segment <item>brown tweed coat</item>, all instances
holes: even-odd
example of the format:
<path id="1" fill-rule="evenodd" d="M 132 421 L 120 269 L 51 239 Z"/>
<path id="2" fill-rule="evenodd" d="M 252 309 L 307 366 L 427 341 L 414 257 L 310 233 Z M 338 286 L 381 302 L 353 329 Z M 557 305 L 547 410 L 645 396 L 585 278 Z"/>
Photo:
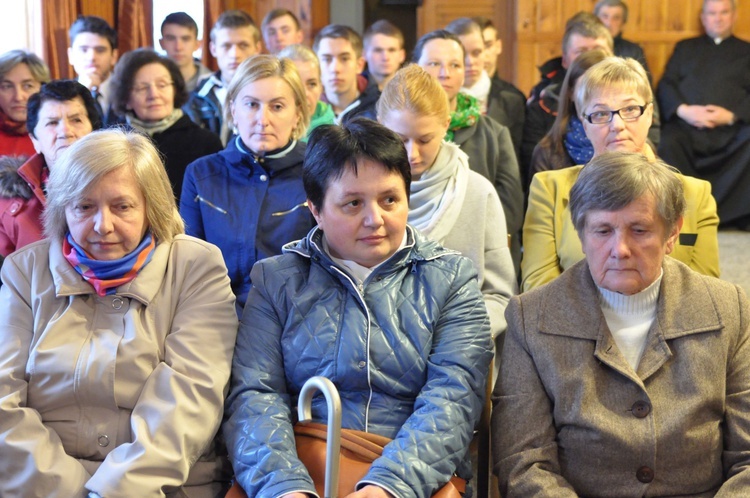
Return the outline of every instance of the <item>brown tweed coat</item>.
<path id="1" fill-rule="evenodd" d="M 750 495 L 750 307 L 743 291 L 732 284 L 699 274 L 672 258 L 665 258 L 656 319 L 648 333 L 646 348 L 636 373 L 619 352 L 598 304 L 598 295 L 585 260 L 575 264 L 550 284 L 513 298 L 506 312 L 508 325 L 500 375 L 495 391 L 492 425 L 495 467 L 503 497 L 644 497 L 648 496 L 735 497 Z"/>

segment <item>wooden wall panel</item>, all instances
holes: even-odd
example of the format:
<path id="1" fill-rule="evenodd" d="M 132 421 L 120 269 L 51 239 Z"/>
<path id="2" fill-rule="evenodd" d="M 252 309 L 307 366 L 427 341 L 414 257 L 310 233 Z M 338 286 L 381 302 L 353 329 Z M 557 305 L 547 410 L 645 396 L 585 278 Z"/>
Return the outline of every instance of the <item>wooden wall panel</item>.
<path id="1" fill-rule="evenodd" d="M 580 10 L 592 11 L 596 0 L 499 0 L 493 2 L 473 2 L 471 6 L 466 5 L 465 0 L 425 0 L 419 10 L 418 36 L 435 29 L 442 27 L 455 17 L 478 15 L 490 16 L 499 28 L 504 46 L 503 60 L 505 64 L 499 67 L 502 76 L 512 81 L 526 94 L 539 79 L 538 67 L 550 58 L 561 55 L 560 45 L 566 20 Z M 682 39 L 699 35 L 702 31 L 699 15 L 703 0 L 627 0 L 629 8 L 629 20 L 625 30 L 625 38 L 642 44 L 656 84 L 659 80 L 676 42 Z M 734 33 L 740 37 L 750 41 L 750 0 L 737 0 L 739 19 Z"/>

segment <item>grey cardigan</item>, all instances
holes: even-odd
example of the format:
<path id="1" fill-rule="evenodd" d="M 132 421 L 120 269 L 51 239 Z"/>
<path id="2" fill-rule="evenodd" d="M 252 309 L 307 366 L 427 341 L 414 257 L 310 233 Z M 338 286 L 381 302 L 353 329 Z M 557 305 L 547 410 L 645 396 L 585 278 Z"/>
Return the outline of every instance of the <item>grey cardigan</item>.
<path id="1" fill-rule="evenodd" d="M 738 286 L 698 274 L 673 258 L 665 258 L 656 319 L 648 333 L 646 349 L 635 373 L 619 352 L 600 309 L 597 292 L 585 260 L 576 264 L 551 283 L 512 299 L 506 314 L 508 325 L 500 378 L 496 387 L 492 425 L 495 465 L 503 497 L 569 497 L 684 496 L 707 497 L 747 496 L 750 485 L 750 338 L 748 329 L 750 310 L 746 296 Z"/>

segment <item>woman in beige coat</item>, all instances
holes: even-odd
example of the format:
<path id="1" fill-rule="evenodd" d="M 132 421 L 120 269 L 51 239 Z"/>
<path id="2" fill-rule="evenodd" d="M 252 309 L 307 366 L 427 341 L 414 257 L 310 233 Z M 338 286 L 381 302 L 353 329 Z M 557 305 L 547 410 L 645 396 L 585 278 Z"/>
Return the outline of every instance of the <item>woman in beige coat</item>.
<path id="1" fill-rule="evenodd" d="M 495 409 L 492 423 L 495 464 L 503 497 L 624 497 L 659 496 L 732 497 L 747 496 L 750 485 L 750 305 L 740 287 L 698 273 L 667 254 L 675 247 L 686 204 L 679 175 L 659 161 L 652 162 L 641 154 L 615 152 L 598 155 L 582 170 L 570 195 L 570 213 L 586 256 L 551 283 L 511 299 L 501 373 L 495 389 Z"/>
<path id="2" fill-rule="evenodd" d="M 217 247 L 185 235 L 166 173 L 156 151 L 146 137 L 115 130 L 89 134 L 70 147 L 48 179 L 45 234 L 49 237 L 15 252 L 3 262 L 0 301 L 0 497 L 107 497 L 214 496 L 222 491 L 222 463 L 212 456 L 213 440 L 220 423 L 238 322 L 227 272 Z"/>

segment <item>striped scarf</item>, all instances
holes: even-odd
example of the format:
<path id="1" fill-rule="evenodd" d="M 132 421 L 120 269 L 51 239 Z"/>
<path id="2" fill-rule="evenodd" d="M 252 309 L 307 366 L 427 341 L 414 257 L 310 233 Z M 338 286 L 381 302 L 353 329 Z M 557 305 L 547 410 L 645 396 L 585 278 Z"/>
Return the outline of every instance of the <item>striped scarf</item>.
<path id="1" fill-rule="evenodd" d="M 155 242 L 149 231 L 137 248 L 122 258 L 115 260 L 97 260 L 90 257 L 73 239 L 69 232 L 63 241 L 62 251 L 65 258 L 71 265 L 88 283 L 92 285 L 99 296 L 115 294 L 117 287 L 133 280 L 142 268 L 151 260 L 155 247 Z"/>

